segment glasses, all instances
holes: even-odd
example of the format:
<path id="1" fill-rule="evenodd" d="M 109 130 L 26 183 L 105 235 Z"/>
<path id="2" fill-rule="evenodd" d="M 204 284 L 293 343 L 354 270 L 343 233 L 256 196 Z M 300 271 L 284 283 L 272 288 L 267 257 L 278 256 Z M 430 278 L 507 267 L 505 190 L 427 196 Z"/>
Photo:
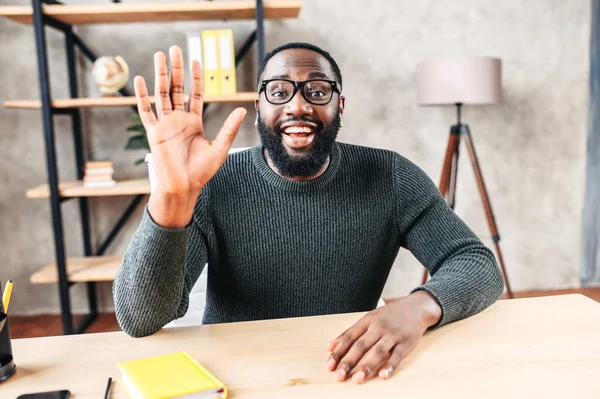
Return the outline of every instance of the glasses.
<path id="1" fill-rule="evenodd" d="M 260 82 L 259 95 L 263 90 L 265 93 L 265 97 L 269 103 L 277 105 L 288 103 L 294 96 L 299 89 L 305 100 L 310 103 L 316 105 L 326 105 L 331 101 L 334 92 L 340 94 L 340 90 L 338 86 L 337 82 L 328 80 L 316 79 L 298 82 L 286 79 L 271 79 Z"/>

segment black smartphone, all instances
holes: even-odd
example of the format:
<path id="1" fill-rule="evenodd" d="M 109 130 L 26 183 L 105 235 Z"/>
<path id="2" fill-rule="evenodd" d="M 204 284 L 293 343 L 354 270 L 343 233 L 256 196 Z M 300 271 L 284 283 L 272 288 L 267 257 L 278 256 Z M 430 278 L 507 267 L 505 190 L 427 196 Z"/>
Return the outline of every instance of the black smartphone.
<path id="1" fill-rule="evenodd" d="M 59 391 L 44 392 L 25 394 L 21 395 L 16 399 L 69 399 L 70 395 L 70 390 L 61 390 Z"/>

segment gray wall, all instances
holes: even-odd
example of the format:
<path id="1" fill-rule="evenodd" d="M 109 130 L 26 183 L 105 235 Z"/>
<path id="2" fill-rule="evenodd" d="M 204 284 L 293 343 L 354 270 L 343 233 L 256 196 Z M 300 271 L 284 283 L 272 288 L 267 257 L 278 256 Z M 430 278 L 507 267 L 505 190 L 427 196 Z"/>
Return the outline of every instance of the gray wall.
<path id="1" fill-rule="evenodd" d="M 425 58 L 458 54 L 502 57 L 505 101 L 502 105 L 464 108 L 464 120 L 470 124 L 496 215 L 509 276 L 515 290 L 577 286 L 580 263 L 581 223 L 584 182 L 589 55 L 590 1 L 466 1 L 395 1 L 305 0 L 300 19 L 266 22 L 267 50 L 289 41 L 308 41 L 329 50 L 342 68 L 347 104 L 341 141 L 396 150 L 416 162 L 437 182 L 450 124 L 456 120 L 453 108 L 418 108 L 414 82 L 416 64 Z M 54 257 L 48 200 L 25 200 L 24 190 L 46 180 L 40 111 L 0 109 L 0 177 L 3 183 L 0 192 L 0 238 L 2 245 L 0 280 L 14 279 L 13 313 L 57 312 L 57 285 L 29 286 L 28 275 Z M 79 27 L 76 31 L 101 55 L 120 54 L 128 60 L 132 73 L 152 78 L 152 53 L 175 44 L 185 46 L 185 32 L 222 26 L 233 27 L 238 47 L 252 30 L 252 22 L 225 24 L 213 22 L 199 23 L 107 25 Z M 33 28 L 0 19 L 0 100 L 39 98 Z M 117 177 L 145 176 L 144 166 L 134 167 L 132 162 L 143 154 L 123 151 L 131 110 L 126 108 L 85 110 L 83 114 L 89 155 L 94 159 L 111 159 L 115 164 Z M 468 160 L 464 156 L 461 166 L 456 210 L 487 243 L 492 243 Z M 384 296 L 401 296 L 419 283 L 422 268 L 405 250 L 398 258 L 385 291 Z M 67 96 L 64 42 L 59 34 L 50 31 L 48 38 L 53 96 L 57 98 Z M 92 199 L 92 223 L 96 238 L 106 234 L 130 198 Z M 72 144 L 67 117 L 57 117 L 57 144 L 61 179 L 74 178 Z M 68 254 L 81 255 L 82 247 L 75 201 L 63 206 Z M 256 67 L 254 54 L 238 68 L 239 90 L 252 90 Z M 207 133 L 213 136 L 233 105 L 212 106 L 206 116 Z M 234 145 L 254 145 L 258 139 L 253 127 L 254 114 L 250 112 Z M 139 212 L 107 254 L 122 255 L 139 219 Z M 89 64 L 83 62 L 82 96 L 98 96 L 98 90 L 89 82 Z M 111 308 L 110 284 L 101 284 L 101 306 Z M 81 288 L 71 290 L 75 309 L 85 310 Z M 11 0 L 12 4 L 28 4 L 28 0 Z"/>

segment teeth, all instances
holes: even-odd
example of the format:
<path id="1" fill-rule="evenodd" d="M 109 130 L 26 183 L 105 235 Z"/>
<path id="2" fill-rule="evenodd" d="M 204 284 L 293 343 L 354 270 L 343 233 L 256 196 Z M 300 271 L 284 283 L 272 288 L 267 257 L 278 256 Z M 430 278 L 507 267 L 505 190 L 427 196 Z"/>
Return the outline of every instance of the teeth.
<path id="1" fill-rule="evenodd" d="M 284 128 L 284 132 L 287 134 L 302 133 L 312 133 L 312 129 L 308 127 L 306 127 L 292 126 L 285 129 Z"/>

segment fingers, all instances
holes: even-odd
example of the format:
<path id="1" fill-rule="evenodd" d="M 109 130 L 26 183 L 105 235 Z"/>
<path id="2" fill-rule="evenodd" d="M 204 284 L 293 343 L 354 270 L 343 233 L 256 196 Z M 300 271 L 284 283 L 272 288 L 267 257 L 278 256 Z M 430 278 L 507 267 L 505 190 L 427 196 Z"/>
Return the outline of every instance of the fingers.
<path id="1" fill-rule="evenodd" d="M 394 347 L 387 363 L 379 372 L 379 376 L 384 379 L 387 379 L 391 377 L 393 373 L 397 368 L 399 364 L 406 354 L 404 347 L 400 343 Z"/>
<path id="2" fill-rule="evenodd" d="M 184 111 L 184 68 L 182 50 L 177 46 L 170 46 L 169 53 L 171 69 L 170 95 L 173 109 Z"/>
<path id="3" fill-rule="evenodd" d="M 171 112 L 172 108 L 169 95 L 168 69 L 167 68 L 166 55 L 161 51 L 155 53 L 154 57 L 155 79 L 155 94 L 156 110 L 159 118 Z"/>
<path id="4" fill-rule="evenodd" d="M 360 337 L 367 331 L 369 324 L 365 318 L 362 318 L 331 343 L 332 348 L 330 357 L 327 365 L 329 370 L 331 371 L 335 370 L 341 360 L 356 341 Z"/>
<path id="5" fill-rule="evenodd" d="M 396 343 L 395 341 L 389 338 L 383 337 L 364 354 L 356 366 L 355 371 L 352 378 L 355 383 L 362 383 L 368 379 L 371 375 L 376 375 L 382 365 L 389 361 L 390 357 L 390 352 Z"/>
<path id="6" fill-rule="evenodd" d="M 327 346 L 327 351 L 331 352 L 334 350 L 341 338 L 341 334 L 340 336 L 329 342 Z"/>
<path id="7" fill-rule="evenodd" d="M 221 153 L 227 153 L 230 148 L 240 126 L 242 121 L 246 114 L 246 109 L 242 108 L 236 108 L 229 116 L 224 123 L 217 136 L 212 143 Z"/>
<path id="8" fill-rule="evenodd" d="M 189 112 L 191 112 L 202 116 L 203 108 L 203 75 L 201 67 L 199 61 L 195 60 L 192 63 L 192 85 L 190 93 L 189 106 Z"/>
<path id="9" fill-rule="evenodd" d="M 381 335 L 373 331 L 368 331 L 358 337 L 353 339 L 351 345 L 348 346 L 350 339 L 346 338 L 346 339 L 343 338 L 331 354 L 330 359 L 337 361 L 336 379 L 339 381 L 344 381 L 350 374 L 350 373 L 361 359 L 373 346 L 381 337 Z M 366 375 L 370 374 L 370 369 Z"/>
<path id="10" fill-rule="evenodd" d="M 134 79 L 134 90 L 136 98 L 137 104 L 137 109 L 143 124 L 146 128 L 146 132 L 148 130 L 147 127 L 153 125 L 157 123 L 157 119 L 152 109 L 150 99 L 148 95 L 147 87 L 144 79 L 140 76 L 136 76 Z"/>

